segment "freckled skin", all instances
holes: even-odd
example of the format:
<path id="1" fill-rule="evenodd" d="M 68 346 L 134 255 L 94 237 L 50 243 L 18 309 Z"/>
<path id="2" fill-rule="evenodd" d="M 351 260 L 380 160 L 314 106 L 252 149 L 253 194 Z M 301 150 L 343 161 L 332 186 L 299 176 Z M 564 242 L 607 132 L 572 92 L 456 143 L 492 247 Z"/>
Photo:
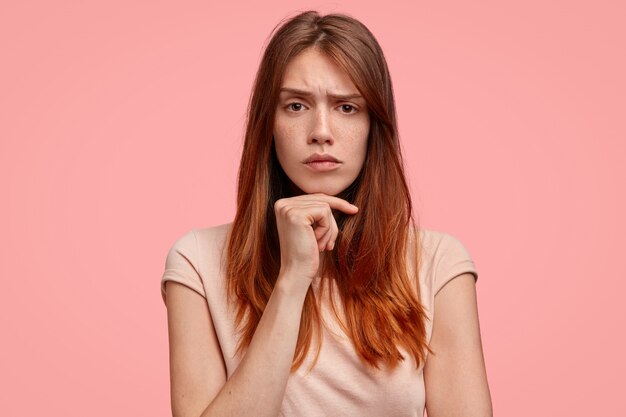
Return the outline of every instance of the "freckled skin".
<path id="1" fill-rule="evenodd" d="M 357 178 L 365 161 L 370 124 L 370 120 L 366 103 L 363 98 L 337 99 L 327 94 L 351 94 L 359 92 L 347 74 L 328 57 L 316 49 L 310 48 L 297 55 L 287 66 L 281 87 L 294 88 L 311 92 L 311 97 L 292 93 L 281 93 L 278 103 L 274 123 L 274 142 L 279 163 L 292 182 L 292 187 L 297 194 L 323 193 L 334 196 L 347 188 Z M 313 153 L 330 154 L 342 162 L 336 170 L 323 172 L 315 172 L 301 162 Z"/>

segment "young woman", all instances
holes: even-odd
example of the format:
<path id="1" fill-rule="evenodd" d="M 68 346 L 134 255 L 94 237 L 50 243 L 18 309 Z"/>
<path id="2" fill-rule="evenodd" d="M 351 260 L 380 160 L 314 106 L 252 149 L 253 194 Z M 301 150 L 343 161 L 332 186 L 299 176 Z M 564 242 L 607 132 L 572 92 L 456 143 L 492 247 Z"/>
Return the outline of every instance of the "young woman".
<path id="1" fill-rule="evenodd" d="M 239 172 L 237 211 L 233 223 L 191 230 L 176 241 L 168 254 L 160 288 L 168 313 L 172 412 L 176 416 L 422 416 L 426 407 L 430 417 L 457 416 L 492 416 L 491 403 L 481 345 L 475 287 L 477 274 L 473 261 L 459 240 L 446 233 L 416 227 L 399 144 L 392 86 L 383 52 L 371 32 L 360 22 L 344 14 L 321 15 L 311 11 L 294 16 L 275 31 L 262 58 L 249 104 L 245 141 Z"/>

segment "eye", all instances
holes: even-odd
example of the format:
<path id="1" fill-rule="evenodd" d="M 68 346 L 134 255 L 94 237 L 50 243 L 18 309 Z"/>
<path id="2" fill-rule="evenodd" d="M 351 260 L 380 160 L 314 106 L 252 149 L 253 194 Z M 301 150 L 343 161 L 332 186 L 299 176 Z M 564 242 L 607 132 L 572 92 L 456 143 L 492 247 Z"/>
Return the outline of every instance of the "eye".
<path id="1" fill-rule="evenodd" d="M 341 108 L 344 109 L 348 108 L 348 112 L 343 112 L 346 114 L 351 114 L 356 112 L 357 111 L 356 107 L 353 106 L 348 104 L 345 104 L 341 105 Z M 352 110 L 354 111 L 349 111 Z"/>
<path id="2" fill-rule="evenodd" d="M 287 107 L 287 109 L 293 110 L 298 113 L 303 106 L 301 103 L 295 102 L 291 102 L 293 103 L 289 103 L 286 107 Z M 293 107 L 291 106 L 299 106 L 297 107 Z"/>

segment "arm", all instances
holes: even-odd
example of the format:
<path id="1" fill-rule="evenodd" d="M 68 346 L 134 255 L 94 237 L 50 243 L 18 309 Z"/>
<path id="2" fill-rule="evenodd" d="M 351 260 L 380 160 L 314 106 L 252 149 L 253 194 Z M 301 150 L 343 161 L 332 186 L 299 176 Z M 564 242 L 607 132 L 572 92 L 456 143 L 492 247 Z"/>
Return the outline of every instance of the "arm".
<path id="1" fill-rule="evenodd" d="M 481 342 L 476 295 L 475 280 L 472 274 L 466 273 L 451 280 L 435 295 L 433 328 L 430 345 L 435 354 L 429 354 L 424 369 L 426 400 L 426 407 L 429 417 L 491 417 L 493 413 Z"/>
<path id="2" fill-rule="evenodd" d="M 230 379 L 226 380 L 226 372 L 218 341 L 215 333 L 206 301 L 191 289 L 176 283 L 167 285 L 167 302 L 170 343 L 170 360 L 172 411 L 174 417 L 199 416 L 204 417 L 234 415 L 276 416 L 280 409 L 294 355 L 304 300 L 310 281 L 291 275 L 288 280 L 282 278 L 291 272 L 285 272 L 279 278 L 248 349 L 238 367 Z"/>
<path id="3" fill-rule="evenodd" d="M 319 274 L 320 252 L 332 250 L 339 231 L 331 210 L 338 209 L 350 214 L 358 213 L 358 208 L 342 199 L 320 193 L 278 199 L 274 205 L 280 244 L 281 265 L 277 280 L 251 341 L 237 368 L 227 381 L 223 359 L 206 301 L 191 289 L 176 285 L 166 288 L 166 300 L 170 338 L 172 406 L 174 416 L 212 417 L 217 416 L 237 416 L 274 417 L 279 413 L 295 353 L 304 301 L 312 280 Z M 179 271 L 190 280 L 201 282 L 194 260 L 192 234 L 187 234 L 184 239 L 178 241 L 169 252 L 165 267 L 169 271 Z"/>

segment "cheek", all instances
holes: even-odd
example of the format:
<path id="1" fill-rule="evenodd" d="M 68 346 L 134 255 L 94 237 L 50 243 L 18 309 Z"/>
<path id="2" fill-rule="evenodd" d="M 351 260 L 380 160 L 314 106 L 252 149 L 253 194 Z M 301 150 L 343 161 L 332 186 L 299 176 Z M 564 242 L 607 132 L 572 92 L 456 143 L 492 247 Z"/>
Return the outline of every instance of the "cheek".
<path id="1" fill-rule="evenodd" d="M 353 126 L 352 126 L 344 132 L 344 137 L 350 138 L 350 147 L 352 151 L 356 154 L 361 155 L 365 154 L 367 149 L 369 132 L 369 125 L 358 124 Z"/>
<path id="2" fill-rule="evenodd" d="M 294 126 L 292 124 L 280 123 L 276 123 L 274 130 L 274 143 L 278 159 L 282 164 L 288 161 L 290 153 L 293 153 L 298 133 Z"/>
<path id="3" fill-rule="evenodd" d="M 353 133 L 354 143 L 353 141 L 352 151 L 355 156 L 356 161 L 360 171 L 366 159 L 368 147 L 369 128 L 369 124 L 364 126 L 362 125 L 355 127 Z"/>

